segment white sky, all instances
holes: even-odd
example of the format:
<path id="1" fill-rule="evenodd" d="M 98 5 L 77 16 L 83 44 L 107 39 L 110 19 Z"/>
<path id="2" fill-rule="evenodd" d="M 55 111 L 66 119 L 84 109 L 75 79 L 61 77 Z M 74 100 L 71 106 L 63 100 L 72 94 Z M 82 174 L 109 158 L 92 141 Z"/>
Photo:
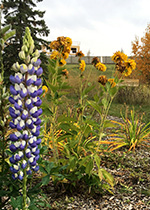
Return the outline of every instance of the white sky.
<path id="1" fill-rule="evenodd" d="M 131 55 L 131 51 L 132 47 L 131 42 L 135 40 L 135 36 L 141 37 L 144 36 L 146 27 L 150 22 L 150 0 L 44 0 L 36 5 L 42 11 L 46 11 L 44 18 L 48 27 L 49 27 L 50 31 L 49 37 L 44 39 L 51 41 L 56 40 L 58 36 L 68 36 L 74 41 L 80 42 L 80 47 L 85 56 L 90 49 L 91 55 L 104 56 L 111 56 L 115 52 L 122 49 L 128 56 Z"/>

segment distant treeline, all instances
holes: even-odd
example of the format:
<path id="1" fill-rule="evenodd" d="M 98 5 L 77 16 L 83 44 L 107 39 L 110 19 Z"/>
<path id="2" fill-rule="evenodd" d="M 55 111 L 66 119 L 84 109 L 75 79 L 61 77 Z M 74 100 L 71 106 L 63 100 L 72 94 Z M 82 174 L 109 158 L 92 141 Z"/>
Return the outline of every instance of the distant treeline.
<path id="1" fill-rule="evenodd" d="M 101 63 L 108 64 L 113 64 L 115 63 L 111 60 L 111 56 L 85 56 L 81 58 L 85 61 L 86 64 L 91 64 L 92 60 L 94 57 L 98 57 Z M 67 64 L 77 64 L 78 62 L 78 57 L 73 56 L 75 55 L 70 55 L 66 61 L 67 61 Z"/>

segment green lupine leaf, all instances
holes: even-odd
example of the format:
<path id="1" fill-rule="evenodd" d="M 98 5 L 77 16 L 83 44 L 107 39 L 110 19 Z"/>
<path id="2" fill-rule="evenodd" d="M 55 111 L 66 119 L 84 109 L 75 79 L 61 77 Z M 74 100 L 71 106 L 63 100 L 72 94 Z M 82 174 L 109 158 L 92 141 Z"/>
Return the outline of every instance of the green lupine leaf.
<path id="1" fill-rule="evenodd" d="M 7 25 L 5 26 L 1 29 L 0 34 L 3 35 L 10 29 L 11 29 L 11 25 Z"/>
<path id="2" fill-rule="evenodd" d="M 1 38 L 0 40 L 0 44 L 3 48 L 5 42 L 4 39 Z"/>
<path id="3" fill-rule="evenodd" d="M 10 38 L 15 35 L 16 31 L 17 30 L 13 30 L 7 33 L 3 36 L 4 41 L 6 41 Z"/>
<path id="4" fill-rule="evenodd" d="M 48 184 L 50 180 L 50 176 L 48 175 L 46 175 L 46 176 L 42 178 L 42 183 L 43 185 L 47 185 Z"/>

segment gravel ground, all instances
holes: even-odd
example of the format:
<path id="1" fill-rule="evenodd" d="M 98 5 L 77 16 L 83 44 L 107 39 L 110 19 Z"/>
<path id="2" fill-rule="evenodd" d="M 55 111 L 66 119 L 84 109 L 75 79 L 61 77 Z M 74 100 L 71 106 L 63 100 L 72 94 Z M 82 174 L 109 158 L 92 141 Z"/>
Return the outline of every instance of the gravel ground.
<path id="1" fill-rule="evenodd" d="M 51 205 L 53 210 L 57 209 L 58 210 L 60 209 L 65 210 L 69 209 L 84 210 L 140 210 L 150 210 L 150 153 L 148 152 L 149 148 L 141 148 L 135 152 L 127 154 L 122 157 L 122 152 L 118 152 L 118 154 L 114 154 L 111 158 L 107 155 L 102 158 L 102 164 L 104 168 L 114 176 L 115 181 L 114 194 L 105 193 L 105 195 L 97 194 L 92 196 L 83 192 L 76 192 L 71 195 L 68 193 L 57 193 L 54 189 L 49 192 L 50 200 Z"/>

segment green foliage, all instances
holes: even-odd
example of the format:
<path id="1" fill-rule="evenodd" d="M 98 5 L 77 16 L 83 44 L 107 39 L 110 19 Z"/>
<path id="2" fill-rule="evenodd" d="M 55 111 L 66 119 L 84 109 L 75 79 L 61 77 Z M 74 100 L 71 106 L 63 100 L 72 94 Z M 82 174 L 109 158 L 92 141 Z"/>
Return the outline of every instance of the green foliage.
<path id="1" fill-rule="evenodd" d="M 100 124 L 92 119 L 95 109 L 100 115 L 102 119 L 104 112 L 108 112 L 107 108 L 116 93 L 116 87 L 112 88 L 109 81 L 106 87 L 100 86 L 101 90 L 100 94 L 94 96 L 95 101 L 87 101 L 88 96 L 94 87 L 89 81 L 91 73 L 90 71 L 86 80 L 83 73 L 79 74 L 79 84 L 80 82 L 78 101 L 73 110 L 68 107 L 68 113 L 57 116 L 62 94 L 60 93 L 68 87 L 67 83 L 62 82 L 62 75 L 61 77 L 62 68 L 58 67 L 58 63 L 57 60 L 50 60 L 48 67 L 48 79 L 46 83 L 50 91 L 46 94 L 43 113 L 48 126 L 46 126 L 44 134 L 45 138 L 43 142 L 44 143 L 49 146 L 53 154 L 52 158 L 50 160 L 56 164 L 50 164 L 50 171 L 47 162 L 40 170 L 47 175 L 42 180 L 42 184 L 48 184 L 51 176 L 54 182 L 62 183 L 71 186 L 77 187 L 80 182 L 87 184 L 90 189 L 98 189 L 101 191 L 103 188 L 111 192 L 111 189 L 114 185 L 113 177 L 105 170 L 100 167 L 101 160 L 99 154 L 99 141 L 96 139 L 103 135 L 102 124 L 105 128 L 108 122 L 103 119 Z M 86 111 L 90 108 L 91 105 L 93 109 L 91 115 L 87 115 Z M 103 96 L 102 104 L 100 101 L 101 96 Z M 104 99 L 107 94 L 107 100 Z M 96 168 L 96 171 L 93 169 Z"/>
<path id="2" fill-rule="evenodd" d="M 132 87 L 128 86 L 124 87 L 121 87 L 116 96 L 115 101 L 121 104 L 125 103 L 129 105 L 137 105 L 135 104 L 142 105 L 150 105 L 150 90 L 149 86 L 143 85 L 138 86 L 140 87 Z"/>
<path id="3" fill-rule="evenodd" d="M 122 113 L 122 115 L 123 123 L 115 121 L 112 122 L 119 126 L 117 130 L 115 130 L 115 134 L 111 134 L 110 136 L 111 136 L 109 140 L 107 141 L 103 141 L 100 143 L 110 145 L 109 147 L 111 151 L 112 151 L 125 146 L 126 147 L 130 150 L 135 150 L 135 147 L 137 147 L 141 145 L 145 145 L 146 142 L 149 142 L 150 138 L 150 123 L 147 123 L 146 126 L 143 122 L 142 124 L 142 115 L 141 118 L 137 115 L 135 113 L 135 109 L 131 110 L 131 119 L 128 118 L 128 111 L 126 108 L 125 118 Z"/>
<path id="4" fill-rule="evenodd" d="M 1 8 L 0 11 L 0 50 L 0 171 L 4 172 L 4 170 L 6 155 L 5 151 L 6 151 L 8 144 L 8 136 L 10 131 L 7 130 L 9 130 L 8 126 L 9 122 L 9 116 L 8 111 L 9 103 L 8 101 L 9 93 L 7 90 L 5 85 L 4 84 L 4 75 L 3 56 L 3 52 L 5 45 L 6 41 L 10 38 L 15 34 L 15 30 L 11 30 L 11 25 L 8 25 L 2 28 L 1 25 Z"/>

